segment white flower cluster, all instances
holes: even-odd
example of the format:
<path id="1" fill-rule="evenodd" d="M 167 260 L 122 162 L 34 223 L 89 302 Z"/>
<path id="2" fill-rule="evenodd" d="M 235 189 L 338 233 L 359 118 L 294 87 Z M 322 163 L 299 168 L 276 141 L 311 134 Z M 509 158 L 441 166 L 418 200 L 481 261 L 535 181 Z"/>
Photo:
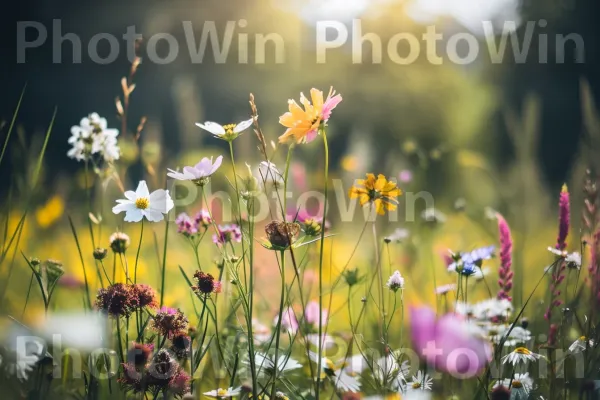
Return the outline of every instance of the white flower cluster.
<path id="1" fill-rule="evenodd" d="M 80 125 L 73 126 L 71 129 L 71 136 L 67 142 L 73 146 L 68 152 L 67 156 L 78 161 L 84 161 L 91 160 L 93 155 L 97 155 L 106 162 L 112 162 L 119 159 L 120 155 L 120 149 L 117 143 L 117 137 L 120 132 L 116 129 L 108 129 L 106 118 L 101 118 L 97 113 L 93 113 L 79 121 Z"/>

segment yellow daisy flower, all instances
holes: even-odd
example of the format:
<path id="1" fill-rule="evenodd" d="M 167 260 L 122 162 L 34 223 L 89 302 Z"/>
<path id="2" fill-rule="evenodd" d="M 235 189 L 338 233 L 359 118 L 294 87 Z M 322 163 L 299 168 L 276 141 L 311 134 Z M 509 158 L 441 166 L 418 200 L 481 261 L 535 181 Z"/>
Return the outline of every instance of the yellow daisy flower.
<path id="1" fill-rule="evenodd" d="M 396 185 L 396 183 L 387 180 L 383 174 L 379 174 L 377 178 L 371 173 L 367 173 L 365 179 L 360 179 L 356 181 L 356 185 L 349 190 L 349 198 L 358 198 L 361 206 L 368 204 L 372 204 L 379 215 L 384 215 L 386 209 L 391 211 L 396 209 L 397 205 L 396 197 L 400 196 L 402 192 Z"/>

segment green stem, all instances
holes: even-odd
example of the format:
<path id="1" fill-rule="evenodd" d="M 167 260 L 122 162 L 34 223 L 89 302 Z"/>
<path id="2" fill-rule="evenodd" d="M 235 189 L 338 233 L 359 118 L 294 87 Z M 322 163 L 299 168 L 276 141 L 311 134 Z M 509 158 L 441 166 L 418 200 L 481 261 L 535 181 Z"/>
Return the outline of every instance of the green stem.
<path id="1" fill-rule="evenodd" d="M 324 174 L 325 181 L 324 186 L 324 198 L 321 235 L 319 265 L 319 316 L 321 316 L 323 309 L 323 266 L 324 250 L 325 228 L 325 220 L 327 213 L 328 185 L 329 155 L 328 145 L 326 133 L 326 128 L 321 128 L 324 146 L 324 155 L 325 159 Z M 323 327 L 322 318 L 319 317 L 318 332 L 319 337 L 318 348 L 317 373 L 316 392 L 316 400 L 319 400 L 320 392 L 321 373 L 322 363 L 322 335 Z"/>
<path id="2" fill-rule="evenodd" d="M 141 229 L 139 242 L 134 266 L 134 284 L 137 284 L 137 272 L 138 262 L 140 254 L 143 236 L 144 230 L 144 220 L 142 217 L 141 225 Z"/>
<path id="3" fill-rule="evenodd" d="M 165 215 L 165 233 L 163 253 L 163 258 L 161 276 L 161 283 L 160 308 L 164 305 L 165 281 L 166 268 L 167 250 L 167 246 L 169 227 L 169 214 Z"/>
<path id="4" fill-rule="evenodd" d="M 273 381 L 270 398 L 275 399 L 277 377 L 279 352 L 280 334 L 282 322 L 282 316 L 284 305 L 286 288 L 285 279 L 285 252 L 284 250 L 280 252 L 281 258 L 281 292 L 279 308 L 278 320 L 276 328 L 275 339 L 275 349 L 274 364 Z"/>
<path id="5" fill-rule="evenodd" d="M 239 221 L 240 230 L 242 238 L 241 240 L 242 250 L 242 261 L 244 272 L 245 274 L 247 269 L 245 255 L 244 231 L 242 225 L 241 210 L 240 193 L 238 185 L 238 177 L 237 175 L 232 141 L 229 141 L 229 145 L 230 155 L 234 177 L 234 184 L 236 193 L 237 207 L 239 218 L 238 223 Z M 252 388 L 253 398 L 256 398 L 258 393 L 258 385 L 255 368 L 252 334 L 252 321 L 248 317 L 246 322 L 248 331 L 250 335 L 249 341 L 250 363 L 252 378 Z M 252 306 L 253 298 L 248 301 L 250 307 Z M 252 242 L 249 246 L 253 246 Z M 249 309 L 249 314 L 252 312 Z M 252 296 L 251 292 L 250 296 Z"/>

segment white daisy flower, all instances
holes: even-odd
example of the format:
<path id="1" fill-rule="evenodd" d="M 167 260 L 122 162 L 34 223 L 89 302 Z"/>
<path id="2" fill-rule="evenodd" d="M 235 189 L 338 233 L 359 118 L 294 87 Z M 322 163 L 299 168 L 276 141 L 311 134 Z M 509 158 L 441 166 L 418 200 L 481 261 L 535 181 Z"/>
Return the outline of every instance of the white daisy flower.
<path id="1" fill-rule="evenodd" d="M 506 299 L 500 299 L 493 298 L 484 300 L 472 305 L 471 316 L 481 321 L 500 320 L 505 320 L 509 318 L 513 311 L 513 306 L 510 300 Z"/>
<path id="2" fill-rule="evenodd" d="M 271 375 L 273 375 L 275 368 L 275 364 L 274 359 L 272 356 L 260 353 L 255 353 L 255 364 L 258 369 L 259 374 L 264 373 Z M 278 357 L 277 365 L 277 369 L 278 375 L 285 372 L 290 371 L 301 368 L 303 366 L 298 362 L 291 358 L 286 357 L 284 354 Z M 249 364 L 249 360 L 246 360 L 245 364 Z"/>
<path id="3" fill-rule="evenodd" d="M 190 181 L 199 186 L 203 186 L 207 183 L 210 176 L 216 172 L 221 165 L 223 156 L 218 156 L 213 164 L 212 158 L 203 158 L 194 166 L 188 166 L 184 167 L 182 172 L 174 171 L 176 170 L 168 169 L 167 177 L 168 176 L 177 180 L 186 181 Z"/>
<path id="4" fill-rule="evenodd" d="M 254 117 L 236 124 L 221 125 L 217 123 L 208 121 L 203 123 L 196 123 L 196 127 L 197 126 L 211 133 L 217 138 L 229 141 L 233 140 L 238 137 L 241 133 L 250 127 L 254 121 Z"/>
<path id="5" fill-rule="evenodd" d="M 569 352 L 573 354 L 577 354 L 582 352 L 593 347 L 595 342 L 591 339 L 587 340 L 585 336 L 582 336 L 579 338 L 571 344 L 568 350 Z"/>
<path id="6" fill-rule="evenodd" d="M 549 251 L 558 257 L 564 259 L 568 267 L 574 269 L 580 269 L 582 264 L 582 258 L 581 254 L 577 252 L 569 253 L 566 251 L 557 249 L 552 247 L 548 247 L 548 251 Z M 544 272 L 546 272 L 551 267 L 547 267 Z"/>
<path id="7" fill-rule="evenodd" d="M 496 382 L 493 387 L 494 388 L 502 386 L 511 390 L 511 394 L 515 395 L 515 397 L 519 398 L 519 395 L 522 394 L 521 398 L 526 399 L 529 394 L 533 389 L 534 385 L 533 379 L 529 375 L 529 373 L 522 373 L 524 374 L 515 373 L 512 380 L 507 378 L 508 379 L 503 379 Z"/>
<path id="8" fill-rule="evenodd" d="M 406 392 L 411 393 L 409 392 L 416 391 L 428 391 L 432 390 L 433 382 L 432 378 L 430 377 L 422 371 L 418 371 L 416 375 L 412 377 L 412 382 L 408 382 L 406 386 Z"/>
<path id="9" fill-rule="evenodd" d="M 124 211 L 126 212 L 125 219 L 126 222 L 139 222 L 144 217 L 152 222 L 158 222 L 164 219 L 163 214 L 166 214 L 175 206 L 169 194 L 168 190 L 158 189 L 150 194 L 146 182 L 143 180 L 139 182 L 136 191 L 126 191 L 124 194 L 126 198 L 117 200 L 117 205 L 112 208 L 113 213 L 118 214 Z"/>
<path id="10" fill-rule="evenodd" d="M 503 364 L 509 363 L 514 366 L 520 363 L 526 364 L 531 361 L 537 361 L 542 356 L 532 352 L 524 347 L 517 347 L 517 348 L 505 356 L 501 360 Z"/>
<path id="11" fill-rule="evenodd" d="M 390 277 L 387 282 L 386 286 L 392 291 L 396 292 L 397 291 L 404 288 L 404 279 L 398 270 L 396 270 Z"/>
<path id="12" fill-rule="evenodd" d="M 339 390 L 343 392 L 349 392 L 358 393 L 360 390 L 360 383 L 357 377 L 352 376 L 347 373 L 344 368 L 344 362 L 340 363 L 335 363 L 326 357 L 321 357 L 321 378 L 328 378 L 335 386 Z M 309 357 L 313 362 L 318 363 L 318 355 L 313 352 L 309 352 Z"/>
<path id="13" fill-rule="evenodd" d="M 241 391 L 241 388 L 237 388 L 235 389 L 232 387 L 227 388 L 229 389 L 224 389 L 220 388 L 207 392 L 204 393 L 205 396 L 212 397 L 220 399 L 230 398 L 231 397 L 239 395 Z"/>
<path id="14" fill-rule="evenodd" d="M 491 324 L 487 329 L 489 336 L 490 340 L 497 344 L 504 340 L 504 347 L 512 347 L 520 344 L 521 345 L 528 343 L 531 340 L 532 336 L 530 331 L 520 326 L 516 326 L 509 332 L 510 326 L 506 325 L 501 325 Z"/>

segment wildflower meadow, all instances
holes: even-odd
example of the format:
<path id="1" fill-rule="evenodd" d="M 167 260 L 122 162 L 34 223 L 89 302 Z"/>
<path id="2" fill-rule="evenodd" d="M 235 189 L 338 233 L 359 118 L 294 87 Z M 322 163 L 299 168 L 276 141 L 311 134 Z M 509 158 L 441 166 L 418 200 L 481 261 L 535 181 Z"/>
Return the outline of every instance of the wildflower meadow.
<path id="1" fill-rule="evenodd" d="M 299 91 L 298 81 L 272 74 L 249 93 L 246 75 L 230 75 L 234 82 L 194 113 L 184 100 L 175 110 L 191 134 L 186 140 L 161 129 L 139 106 L 156 76 L 143 74 L 149 63 L 137 55 L 127 63 L 126 75 L 106 73 L 106 87 L 86 94 L 93 108 L 77 117 L 63 104 L 49 113 L 43 132 L 29 136 L 23 129 L 32 85 L 28 83 L 14 99 L 12 112 L 1 126 L 0 167 L 5 168 L 0 205 L 0 399 L 127 399 L 446 400 L 600 399 L 600 222 L 596 141 L 600 131 L 600 118 L 590 82 L 582 78 L 577 85 L 585 140 L 559 185 L 542 179 L 535 153 L 544 127 L 538 122 L 544 97 L 527 97 L 518 107 L 508 101 L 502 120 L 510 143 L 497 167 L 486 151 L 496 145 L 489 141 L 469 149 L 469 140 L 439 139 L 425 134 L 399 138 L 387 130 L 396 109 L 436 99 L 407 94 L 421 84 L 413 66 L 404 88 L 385 83 L 383 74 L 349 80 L 311 70 L 300 61 L 290 74 L 311 76 Z M 410 132 L 450 129 L 477 132 L 470 138 L 487 136 L 483 107 L 493 103 L 470 86 L 464 101 L 449 82 L 446 88 L 457 96 L 443 104 L 456 107 L 447 118 L 427 109 L 426 118 L 402 114 L 400 125 Z M 378 93 L 398 92 L 403 101 L 386 100 L 375 105 L 373 85 L 381 85 Z M 440 80 L 462 80 L 439 69 Z M 184 75 L 177 91 L 185 94 L 189 84 Z M 158 94 L 153 100 L 166 107 Z"/>

